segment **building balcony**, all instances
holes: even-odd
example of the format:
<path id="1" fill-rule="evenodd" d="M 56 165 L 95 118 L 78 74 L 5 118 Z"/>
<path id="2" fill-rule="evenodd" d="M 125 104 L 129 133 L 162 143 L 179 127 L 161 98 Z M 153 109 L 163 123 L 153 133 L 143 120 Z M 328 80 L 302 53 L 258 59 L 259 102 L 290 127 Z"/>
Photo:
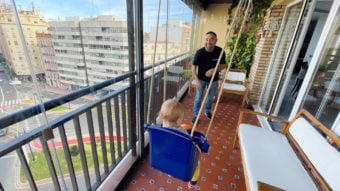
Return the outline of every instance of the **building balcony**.
<path id="1" fill-rule="evenodd" d="M 58 86 L 67 88 L 61 89 L 40 85 L 39 89 L 25 82 L 20 86 L 12 88 L 17 92 L 22 92 L 22 100 L 17 100 L 9 107 L 16 107 L 16 111 L 1 103 L 0 110 L 8 112 L 0 117 L 0 128 L 3 135 L 0 139 L 0 190 L 144 190 L 187 190 L 187 183 L 173 177 L 150 166 L 149 149 L 149 134 L 144 124 L 155 123 L 162 102 L 166 99 L 178 97 L 185 106 L 185 114 L 184 123 L 190 124 L 193 116 L 192 107 L 195 92 L 190 86 L 191 63 L 194 52 L 183 53 L 155 63 L 155 72 L 151 70 L 152 57 L 143 55 L 143 46 L 141 42 L 144 37 L 135 31 L 142 31 L 138 17 L 140 6 L 133 10 L 130 6 L 127 24 L 134 14 L 134 32 L 129 26 L 128 39 L 120 38 L 122 44 L 132 44 L 137 47 L 130 46 L 124 61 L 129 69 L 127 73 L 98 83 L 81 89 L 76 85 L 67 86 L 77 78 L 75 77 L 67 79 L 68 83 L 61 82 Z M 333 73 L 328 79 L 330 88 L 320 84 L 313 70 L 323 63 L 324 53 L 318 47 L 330 47 L 328 43 L 340 36 L 329 27 L 325 33 L 328 39 L 321 39 L 322 45 L 317 47 L 304 81 L 298 93 L 292 98 L 289 92 L 296 75 L 293 70 L 295 63 L 282 63 L 296 59 L 299 52 L 298 45 L 305 42 L 293 42 L 289 39 L 305 39 L 302 32 L 293 34 L 281 32 L 277 28 L 266 31 L 274 34 L 265 36 L 266 30 L 262 31 L 257 43 L 254 68 L 249 72 L 250 86 L 247 106 L 270 114 L 281 115 L 287 118 L 301 108 L 307 108 L 333 131 L 339 130 L 338 92 L 328 90 L 336 90 L 334 81 L 339 67 L 332 69 Z M 200 190 L 246 190 L 246 183 L 239 149 L 234 149 L 233 145 L 241 101 L 240 95 L 222 94 L 220 101 L 215 100 L 214 105 L 217 109 L 214 119 L 206 136 L 211 147 L 208 153 L 200 155 L 201 171 L 198 183 Z M 227 17 L 226 13 L 232 1 L 225 1 L 223 5 L 213 3 L 208 10 L 194 10 L 192 15 L 196 20 L 192 22 L 193 31 L 185 47 L 193 45 L 192 50 L 197 49 L 202 44 L 199 38 L 203 37 L 205 32 L 212 29 L 221 34 L 225 33 L 227 26 L 221 24 Z M 268 22 L 277 23 L 282 22 L 283 29 L 292 29 L 296 22 L 288 19 L 299 19 L 300 11 L 313 9 L 303 8 L 299 4 L 311 6 L 312 1 L 298 1 L 295 5 L 283 6 L 274 4 L 269 13 Z M 172 77 L 177 81 L 167 81 L 164 71 L 172 65 L 183 67 L 183 73 Z M 208 130 L 209 120 L 202 114 L 196 129 L 204 134 Z M 329 6 L 327 10 L 331 18 L 325 25 L 338 27 L 335 11 L 331 12 Z M 317 87 L 315 98 L 319 101 L 308 100 L 309 90 Z M 336 56 L 332 55 L 335 60 L 324 61 L 330 71 L 330 61 L 337 63 Z M 289 9 L 297 5 L 296 10 L 288 11 L 291 15 L 284 17 L 285 11 Z M 258 118 L 248 118 L 249 123 L 258 124 Z M 308 31 L 300 22 L 297 31 Z M 277 75 L 290 70 L 289 77 Z M 27 97 L 25 91 L 33 91 L 33 97 Z M 55 33 L 60 34 L 80 34 L 77 32 Z M 89 58 L 97 61 L 99 57 L 89 56 Z M 336 2 L 333 6 L 339 9 L 340 5 Z M 270 61 L 271 57 L 283 59 Z M 320 39 L 312 39 L 314 45 Z M 268 54 L 275 46 L 279 48 Z M 112 62 L 113 58 L 105 58 L 105 60 Z M 328 94 L 332 99 L 324 99 Z M 321 33 L 322 26 L 316 31 Z M 327 22 L 324 16 L 321 21 Z M 287 52 L 279 49 L 287 48 Z M 53 92 L 52 96 L 47 92 Z M 51 96 L 49 100 L 45 96 Z"/>
<path id="2" fill-rule="evenodd" d="M 190 123 L 192 115 L 193 90 L 189 93 L 189 80 L 187 76 L 182 75 L 177 82 L 169 81 L 164 85 L 163 71 L 159 69 L 153 76 L 154 84 L 153 89 L 152 102 L 148 103 L 152 75 L 145 77 L 144 85 L 145 95 L 135 95 L 139 87 L 124 87 L 100 96 L 93 96 L 104 88 L 129 78 L 131 73 L 70 93 L 62 92 L 63 96 L 35 105 L 37 98 L 21 109 L 14 113 L 1 118 L 1 127 L 8 130 L 6 137 L 1 137 L 0 153 L 1 159 L 11 158 L 15 152 L 20 162 L 16 164 L 9 162 L 17 173 L 8 172 L 15 184 L 10 184 L 6 181 L 1 181 L 1 187 L 5 190 L 49 190 L 53 189 L 58 190 L 85 190 L 97 189 L 101 190 L 128 189 L 137 181 L 140 187 L 157 186 L 165 188 L 173 188 L 182 184 L 176 180 L 148 166 L 148 131 L 144 129 L 148 113 L 153 120 L 148 122 L 153 124 L 163 99 L 167 99 L 176 96 L 181 97 L 183 102 L 186 106 L 186 113 L 185 123 Z M 213 155 L 202 155 L 201 160 L 206 161 L 203 165 L 207 174 L 202 172 L 203 182 L 211 182 L 211 186 L 219 186 L 217 180 L 224 182 L 231 172 L 235 174 L 231 186 L 241 185 L 242 173 L 238 152 L 233 153 L 231 146 L 232 138 L 235 126 L 234 122 L 241 98 L 223 96 L 217 116 L 210 134 Z M 32 124 L 32 119 L 44 120 L 44 112 L 52 114 L 56 108 L 62 106 L 69 108 L 65 112 L 61 112 L 52 119 L 48 118 L 46 123 Z M 42 159 L 44 168 L 40 166 L 38 171 L 50 171 L 49 176 L 42 179 L 38 178 L 34 164 Z M 149 169 L 145 176 L 158 175 L 140 185 L 139 177 L 129 178 L 133 174 L 144 174 L 145 168 Z M 179 55 L 168 62 L 180 66 L 188 62 L 189 56 Z M 202 116 L 197 129 L 204 131 L 209 121 Z M 78 107 L 74 108 L 81 99 L 88 100 Z M 165 62 L 159 62 L 156 67 L 165 68 Z M 150 185 L 149 181 L 162 182 L 165 184 Z M 216 174 L 215 178 L 210 180 L 210 173 Z M 168 92 L 163 95 L 164 86 Z M 215 172 L 216 168 L 221 168 L 219 172 Z M 13 130 L 13 126 L 17 127 L 18 131 Z M 227 157 L 226 152 L 233 156 Z M 230 165 L 235 166 L 231 171 Z M 46 92 L 48 88 L 41 90 Z M 142 172 L 137 168 L 143 168 Z M 219 141 L 225 142 L 220 145 Z M 145 69 L 150 70 L 151 66 Z M 218 151 L 214 149 L 223 149 Z"/>

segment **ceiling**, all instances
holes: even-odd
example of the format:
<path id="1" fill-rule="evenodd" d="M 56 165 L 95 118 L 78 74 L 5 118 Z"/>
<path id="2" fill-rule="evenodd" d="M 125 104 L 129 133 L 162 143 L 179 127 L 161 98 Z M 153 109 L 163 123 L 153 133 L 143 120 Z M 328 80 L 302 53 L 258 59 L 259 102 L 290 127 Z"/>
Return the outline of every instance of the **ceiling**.
<path id="1" fill-rule="evenodd" d="M 208 9 L 206 8 L 210 5 L 208 4 L 219 4 L 232 3 L 234 1 L 239 1 L 237 0 L 194 0 L 204 9 Z"/>

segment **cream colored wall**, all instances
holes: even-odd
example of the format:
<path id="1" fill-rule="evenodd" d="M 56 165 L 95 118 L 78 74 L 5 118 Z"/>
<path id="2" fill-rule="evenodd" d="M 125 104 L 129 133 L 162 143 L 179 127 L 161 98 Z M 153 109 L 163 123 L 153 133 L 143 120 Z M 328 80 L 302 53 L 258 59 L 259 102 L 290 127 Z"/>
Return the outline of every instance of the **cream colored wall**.
<path id="1" fill-rule="evenodd" d="M 297 0 L 274 0 L 271 5 L 271 6 L 282 5 L 287 5 Z"/>
<path id="2" fill-rule="evenodd" d="M 214 31 L 217 35 L 218 40 L 217 43 L 218 46 L 223 47 L 225 46 L 226 39 L 225 38 L 227 30 L 228 25 L 227 24 L 228 14 L 227 14 L 230 4 L 209 4 L 208 9 L 206 10 L 202 10 L 200 14 L 200 23 L 198 31 L 194 31 L 194 32 L 198 32 L 197 43 L 196 43 L 198 47 L 195 48 L 201 48 L 204 44 L 204 36 L 206 32 L 210 31 Z"/>

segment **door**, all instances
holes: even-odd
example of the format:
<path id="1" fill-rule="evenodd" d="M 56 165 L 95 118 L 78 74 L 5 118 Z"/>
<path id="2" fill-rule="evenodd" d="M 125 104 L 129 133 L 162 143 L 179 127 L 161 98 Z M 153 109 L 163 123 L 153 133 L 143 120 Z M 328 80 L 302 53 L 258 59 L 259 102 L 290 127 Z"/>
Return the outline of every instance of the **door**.
<path id="1" fill-rule="evenodd" d="M 303 83 L 290 117 L 302 107 L 308 111 L 327 127 L 340 136 L 340 1 L 333 1 L 330 5 L 331 8 L 329 12 L 322 31 L 311 60 L 310 65 L 311 70 L 307 71 L 305 79 L 307 81 Z M 325 8 L 325 3 L 323 5 Z"/>
<path id="2" fill-rule="evenodd" d="M 263 90 L 259 104 L 262 111 L 270 114 L 277 115 L 288 120 L 293 107 L 308 69 L 310 69 L 309 65 L 318 41 L 330 8 L 331 1 L 313 1 L 311 2 L 297 1 L 287 6 L 284 18 L 281 25 L 281 29 L 273 53 L 270 66 L 269 71 L 266 77 L 266 83 Z"/>
<path id="3" fill-rule="evenodd" d="M 286 79 L 290 78 L 289 77 L 287 72 L 291 64 L 287 60 L 289 59 L 289 55 L 293 46 L 294 40 L 298 35 L 298 27 L 302 17 L 302 11 L 304 8 L 306 3 L 302 0 L 299 0 L 294 2 L 287 6 L 284 16 L 282 20 L 280 29 L 270 62 L 264 86 L 260 97 L 259 106 L 262 111 L 266 113 L 273 114 L 275 107 L 279 107 L 280 103 L 278 103 L 279 96 L 287 89 L 283 86 Z"/>

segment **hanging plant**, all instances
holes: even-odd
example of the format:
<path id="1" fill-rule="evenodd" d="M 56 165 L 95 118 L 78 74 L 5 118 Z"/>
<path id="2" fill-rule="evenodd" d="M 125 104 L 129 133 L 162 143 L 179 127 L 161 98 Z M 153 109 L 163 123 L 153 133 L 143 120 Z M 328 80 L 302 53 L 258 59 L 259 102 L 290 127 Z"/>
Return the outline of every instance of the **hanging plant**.
<path id="1" fill-rule="evenodd" d="M 243 30 L 240 38 L 238 44 L 231 66 L 233 68 L 242 69 L 246 69 L 249 73 L 252 62 L 253 56 L 255 55 L 255 51 L 257 40 L 259 40 L 257 34 L 261 23 L 265 15 L 267 10 L 270 6 L 273 0 L 254 0 L 252 6 L 253 8 L 247 20 L 246 25 Z M 227 55 L 226 60 L 228 64 L 230 57 L 235 45 L 237 36 L 239 32 L 240 26 L 234 29 L 232 38 L 230 42 L 226 44 Z M 235 0 L 232 7 L 235 8 L 235 2 L 239 1 Z M 229 9 L 227 12 L 231 14 L 232 10 Z"/>
<path id="2" fill-rule="evenodd" d="M 255 53 L 256 41 L 256 37 L 254 33 L 244 33 L 246 34 L 242 34 L 239 40 L 238 44 L 238 48 L 237 48 L 232 62 L 231 65 L 232 68 L 243 69 L 247 69 L 245 70 L 249 71 L 251 64 L 253 56 Z M 229 52 L 232 52 L 233 50 L 236 39 L 236 36 L 234 36 L 231 42 L 227 44 L 228 48 L 229 48 Z M 229 63 L 230 56 L 231 55 L 227 56 L 227 63 Z"/>

